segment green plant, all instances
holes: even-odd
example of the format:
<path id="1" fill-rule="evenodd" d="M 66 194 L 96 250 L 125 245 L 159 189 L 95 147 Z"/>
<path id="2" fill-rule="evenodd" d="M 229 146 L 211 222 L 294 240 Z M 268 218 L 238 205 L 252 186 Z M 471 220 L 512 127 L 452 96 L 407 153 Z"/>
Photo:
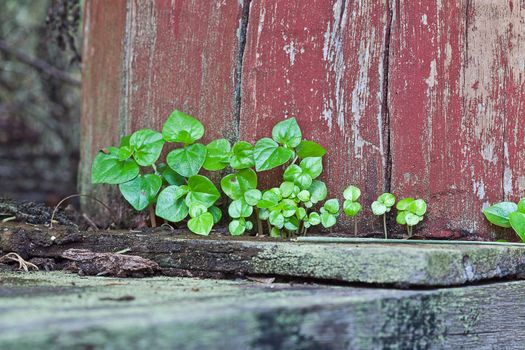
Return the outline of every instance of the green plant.
<path id="1" fill-rule="evenodd" d="M 407 232 L 409 237 L 412 237 L 413 227 L 423 220 L 425 214 L 427 210 L 427 206 L 424 200 L 420 199 L 408 198 L 404 198 L 397 203 L 396 208 L 398 212 L 396 219 L 398 224 L 407 226 Z"/>
<path id="2" fill-rule="evenodd" d="M 353 218 L 354 224 L 354 235 L 357 235 L 357 221 L 355 217 L 362 211 L 362 207 L 358 200 L 361 194 L 361 190 L 356 186 L 350 185 L 343 191 L 343 196 L 345 200 L 343 204 L 343 210 L 346 216 Z"/>
<path id="3" fill-rule="evenodd" d="M 497 226 L 508 228 L 512 227 L 515 232 L 521 240 L 523 242 L 525 242 L 525 198 L 520 200 L 518 204 L 511 202 L 501 202 L 484 209 L 483 212 L 488 221 Z"/>
<path id="4" fill-rule="evenodd" d="M 396 201 L 396 197 L 390 193 L 383 193 L 371 204 L 371 208 L 374 215 L 383 217 L 383 226 L 385 239 L 389 238 L 388 237 L 387 232 L 386 217 L 386 213 L 390 212 Z"/>

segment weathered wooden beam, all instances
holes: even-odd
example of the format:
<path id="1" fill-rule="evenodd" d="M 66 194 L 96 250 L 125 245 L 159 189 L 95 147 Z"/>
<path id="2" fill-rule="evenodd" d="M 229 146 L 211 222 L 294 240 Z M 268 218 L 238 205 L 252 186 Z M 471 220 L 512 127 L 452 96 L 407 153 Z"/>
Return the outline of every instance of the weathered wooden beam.
<path id="1" fill-rule="evenodd" d="M 400 287 L 416 286 L 427 287 L 460 285 L 497 279 L 518 278 L 525 277 L 525 246 L 515 245 L 479 245 L 408 244 L 362 244 L 358 243 L 346 244 L 340 243 L 322 244 L 276 240 L 221 238 L 199 238 L 182 231 L 171 232 L 162 230 L 140 233 L 126 231 L 116 232 L 80 232 L 73 228 L 61 227 L 52 230 L 42 227 L 12 225 L 8 223 L 0 226 L 0 250 L 19 253 L 23 258 L 62 258 L 64 251 L 71 248 L 88 249 L 94 252 L 116 252 L 128 248 L 128 253 L 152 260 L 159 264 L 166 274 L 181 276 L 225 277 L 259 274 L 281 276 L 292 279 L 304 279 L 329 280 L 348 283 L 363 283 L 379 285 L 392 285 Z"/>
<path id="2" fill-rule="evenodd" d="M 457 288 L 415 291 L 325 286 L 306 284 L 263 284 L 246 281 L 224 281 L 161 277 L 144 279 L 88 278 L 60 273 L 37 273 L 25 274 L 3 273 L 0 279 L 0 348 L 7 350 L 32 348 L 59 349 L 69 348 L 164 349 L 243 349 L 292 348 L 317 349 L 324 348 L 349 349 L 521 349 L 525 341 L 525 281 Z"/>

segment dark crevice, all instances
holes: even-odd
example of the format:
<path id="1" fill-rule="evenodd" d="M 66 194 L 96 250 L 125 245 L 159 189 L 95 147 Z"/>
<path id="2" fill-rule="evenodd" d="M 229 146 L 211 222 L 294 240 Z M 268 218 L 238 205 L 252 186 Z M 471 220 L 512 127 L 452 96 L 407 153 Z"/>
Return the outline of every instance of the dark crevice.
<path id="1" fill-rule="evenodd" d="M 237 133 L 236 137 L 238 138 L 240 133 L 240 119 L 241 109 L 242 87 L 242 72 L 245 48 L 246 42 L 247 30 L 251 4 L 251 0 L 244 0 L 243 5 L 242 14 L 238 31 L 238 49 L 236 61 L 235 74 L 234 104 L 234 112 L 235 118 L 237 125 Z"/>
<path id="2" fill-rule="evenodd" d="M 392 2 L 388 2 L 388 21 L 385 33 L 385 46 L 383 54 L 383 75 L 382 98 L 381 112 L 383 124 L 383 131 L 382 129 L 383 136 L 385 164 L 384 175 L 384 192 L 391 192 L 392 172 L 391 138 L 390 112 L 389 107 L 389 62 L 391 38 L 391 31 L 394 15 L 392 4 L 396 2 L 394 0 Z"/>

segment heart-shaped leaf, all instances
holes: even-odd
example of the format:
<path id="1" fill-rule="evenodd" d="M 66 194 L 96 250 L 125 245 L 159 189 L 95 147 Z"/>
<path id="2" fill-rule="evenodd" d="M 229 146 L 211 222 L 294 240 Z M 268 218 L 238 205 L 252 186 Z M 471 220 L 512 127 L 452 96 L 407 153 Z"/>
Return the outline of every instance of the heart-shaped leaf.
<path id="1" fill-rule="evenodd" d="M 198 173 L 203 165 L 206 158 L 206 147 L 200 143 L 196 143 L 186 147 L 173 150 L 167 156 L 166 160 L 169 166 L 176 172 L 185 177 L 189 177 Z"/>
<path id="2" fill-rule="evenodd" d="M 401 210 L 408 210 L 409 205 L 415 200 L 412 198 L 404 198 L 397 203 L 396 208 L 396 209 Z"/>
<path id="3" fill-rule="evenodd" d="M 189 214 L 191 218 L 193 218 L 199 216 L 204 213 L 207 212 L 207 208 L 203 205 L 198 203 L 190 206 L 189 207 Z"/>
<path id="4" fill-rule="evenodd" d="M 221 209 L 216 206 L 211 206 L 208 210 L 212 215 L 214 220 L 214 224 L 216 224 L 220 221 L 222 217 L 222 213 Z"/>
<path id="5" fill-rule="evenodd" d="M 310 199 L 314 204 L 319 202 L 323 200 L 327 197 L 327 188 L 324 182 L 318 180 L 314 180 L 308 190 L 310 193 Z"/>
<path id="6" fill-rule="evenodd" d="M 138 176 L 139 172 L 140 172 L 139 167 L 133 159 L 120 160 L 118 155 L 119 149 L 114 147 L 108 148 L 109 153 L 99 152 L 94 159 L 92 167 L 92 183 L 96 184 L 97 183 L 118 184 L 126 182 L 131 180 Z"/>
<path id="7" fill-rule="evenodd" d="M 354 202 L 357 201 L 361 194 L 361 190 L 358 187 L 351 185 L 345 189 L 343 193 L 343 197 L 347 200 Z"/>
<path id="8" fill-rule="evenodd" d="M 142 129 L 133 133 L 130 138 L 129 143 L 130 147 L 134 149 L 133 156 L 137 163 L 142 166 L 150 166 L 157 161 L 161 153 L 165 141 L 160 133 L 150 129 Z"/>
<path id="9" fill-rule="evenodd" d="M 283 181 L 285 182 L 282 182 L 279 188 L 281 191 L 282 196 L 283 198 L 287 198 L 291 196 L 293 192 L 295 186 L 293 182 L 287 181 Z"/>
<path id="10" fill-rule="evenodd" d="M 207 151 L 205 161 L 203 165 L 204 169 L 211 171 L 215 171 L 224 169 L 229 163 L 230 154 L 231 148 L 229 141 L 225 139 L 218 139 L 209 143 L 206 147 Z"/>
<path id="11" fill-rule="evenodd" d="M 389 193 L 383 193 L 378 197 L 378 201 L 381 203 L 382 203 L 387 207 L 391 207 L 395 204 L 396 198 L 393 194 Z"/>
<path id="12" fill-rule="evenodd" d="M 313 212 L 309 214 L 308 222 L 313 226 L 319 225 L 321 222 L 321 217 L 318 212 Z"/>
<path id="13" fill-rule="evenodd" d="M 525 214 L 525 198 L 524 198 L 520 200 L 517 206 L 517 211 L 518 211 Z"/>
<path id="14" fill-rule="evenodd" d="M 412 213 L 417 215 L 418 216 L 422 216 L 426 213 L 427 207 L 427 206 L 424 200 L 421 199 L 417 199 L 409 204 L 408 210 Z"/>
<path id="15" fill-rule="evenodd" d="M 253 169 L 242 169 L 236 173 L 225 176 L 221 181 L 221 187 L 224 193 L 229 197 L 234 200 L 241 199 L 243 198 L 244 193 L 257 187 L 257 175 Z"/>
<path id="16" fill-rule="evenodd" d="M 283 177 L 285 181 L 291 182 L 295 182 L 296 178 L 300 175 L 301 175 L 303 171 L 301 167 L 300 166 L 295 164 L 290 164 L 285 170 L 283 174 Z"/>
<path id="17" fill-rule="evenodd" d="M 323 208 L 325 208 L 329 213 L 333 214 L 337 214 L 339 211 L 339 202 L 338 200 L 334 198 L 335 199 L 330 199 L 325 202 Z"/>
<path id="18" fill-rule="evenodd" d="M 362 207 L 360 203 L 351 201 L 352 200 L 345 200 L 343 204 L 343 208 L 344 212 L 347 216 L 352 217 L 358 214 L 362 209 Z"/>
<path id="19" fill-rule="evenodd" d="M 497 226 L 508 228 L 512 226 L 509 221 L 509 215 L 512 213 L 517 211 L 518 207 L 515 203 L 511 202 L 501 202 L 494 205 L 483 210 L 483 214 L 484 214 L 488 221 Z"/>
<path id="20" fill-rule="evenodd" d="M 511 226 L 520 238 L 522 242 L 525 242 L 525 214 L 521 212 L 514 212 L 509 214 L 509 221 Z"/>
<path id="21" fill-rule="evenodd" d="M 281 212 L 277 211 L 271 211 L 269 217 L 269 221 L 271 225 L 280 229 L 282 229 L 284 226 L 285 218 Z"/>
<path id="22" fill-rule="evenodd" d="M 253 211 L 253 207 L 249 205 L 245 202 L 242 200 L 234 200 L 230 205 L 228 209 L 228 213 L 232 218 L 236 219 L 242 217 L 248 217 L 252 215 Z"/>
<path id="23" fill-rule="evenodd" d="M 159 168 L 159 171 L 161 171 L 161 175 L 167 184 L 172 185 L 178 185 L 178 186 L 186 184 L 186 178 L 181 175 L 177 173 L 172 169 L 168 166 L 165 165 L 161 168 Z"/>
<path id="24" fill-rule="evenodd" d="M 187 186 L 177 186 L 168 186 L 159 194 L 156 205 L 156 215 L 166 220 L 173 222 L 177 222 L 181 221 L 187 217 L 189 209 L 184 200 L 188 190 Z"/>
<path id="25" fill-rule="evenodd" d="M 373 214 L 379 216 L 385 214 L 387 211 L 387 206 L 384 204 L 378 201 L 374 201 L 371 206 L 371 207 Z"/>
<path id="26" fill-rule="evenodd" d="M 285 163 L 290 160 L 293 155 L 293 151 L 289 149 L 280 146 L 273 140 L 269 138 L 263 138 L 256 142 L 254 153 L 254 157 L 256 169 L 258 171 L 263 171 L 272 169 Z"/>
<path id="27" fill-rule="evenodd" d="M 192 218 L 188 221 L 188 228 L 194 233 L 205 236 L 209 235 L 214 223 L 214 220 L 212 214 L 208 212 L 206 212 L 196 217 Z"/>
<path id="28" fill-rule="evenodd" d="M 300 164 L 300 168 L 301 168 L 303 173 L 307 174 L 313 179 L 317 178 L 322 172 L 323 168 L 322 163 L 322 158 L 320 157 L 307 157 L 302 160 Z"/>
<path id="29" fill-rule="evenodd" d="M 234 144 L 231 152 L 230 161 L 230 166 L 234 169 L 241 169 L 250 168 L 255 165 L 253 153 L 254 149 L 253 145 L 247 142 L 243 141 L 239 141 Z"/>
<path id="30" fill-rule="evenodd" d="M 293 148 L 299 145 L 301 141 L 302 135 L 300 128 L 295 118 L 290 118 L 282 121 L 278 123 L 273 127 L 272 132 L 272 138 L 279 143 L 288 146 L 289 148 Z"/>
<path id="31" fill-rule="evenodd" d="M 186 200 L 186 204 L 195 204 L 199 203 L 209 208 L 220 198 L 220 194 L 213 182 L 206 177 L 201 175 L 193 175 L 188 180 L 188 194 Z"/>
<path id="32" fill-rule="evenodd" d="M 407 212 L 405 216 L 405 220 L 407 225 L 410 226 L 414 226 L 418 224 L 423 218 L 420 216 L 411 212 Z"/>
<path id="33" fill-rule="evenodd" d="M 162 134 L 165 140 L 171 142 L 180 142 L 186 144 L 191 144 L 200 139 L 204 134 L 204 127 L 200 121 L 193 117 L 180 111 L 177 110 L 173 111 L 164 124 Z"/>
<path id="34" fill-rule="evenodd" d="M 307 157 L 321 157 L 325 155 L 327 150 L 320 145 L 315 142 L 306 140 L 304 140 L 300 142 L 300 143 L 296 148 L 297 156 L 298 154 L 299 158 L 303 159 Z"/>
<path id="35" fill-rule="evenodd" d="M 256 205 L 261 198 L 262 198 L 262 194 L 260 190 L 256 189 L 251 189 L 253 190 L 249 190 L 244 193 L 244 200 L 245 200 L 247 204 L 252 206 Z"/>
<path id="36" fill-rule="evenodd" d="M 162 185 L 162 180 L 158 175 L 152 174 L 147 174 L 143 176 L 141 174 L 134 179 L 125 183 L 120 184 L 119 188 L 124 197 L 132 206 L 135 210 L 140 211 L 146 208 L 150 204 L 154 202 L 157 194 Z"/>
<path id="37" fill-rule="evenodd" d="M 259 208 L 271 208 L 277 205 L 281 199 L 280 199 L 279 195 L 272 191 L 268 191 L 263 192 L 262 198 L 257 204 L 258 209 Z"/>
<path id="38" fill-rule="evenodd" d="M 327 212 L 321 214 L 321 223 L 323 227 L 328 228 L 334 226 L 336 223 L 336 217 L 332 214 Z"/>
<path id="39" fill-rule="evenodd" d="M 242 235 L 245 231 L 246 229 L 246 225 L 244 219 L 240 219 L 242 220 L 232 220 L 229 225 L 228 227 L 229 231 L 232 236 L 238 236 Z"/>

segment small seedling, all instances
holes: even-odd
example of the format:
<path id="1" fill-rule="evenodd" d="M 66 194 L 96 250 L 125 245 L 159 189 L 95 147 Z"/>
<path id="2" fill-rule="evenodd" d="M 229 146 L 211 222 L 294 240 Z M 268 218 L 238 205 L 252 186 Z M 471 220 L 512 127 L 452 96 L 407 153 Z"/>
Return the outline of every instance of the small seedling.
<path id="1" fill-rule="evenodd" d="M 427 210 L 427 206 L 424 200 L 420 199 L 406 198 L 401 200 L 397 203 L 396 208 L 398 212 L 396 219 L 397 223 L 401 225 L 406 225 L 407 229 L 408 237 L 412 237 L 413 227 L 423 220 L 425 214 Z"/>
<path id="2" fill-rule="evenodd" d="M 360 189 L 355 186 L 351 185 L 343 191 L 343 196 L 345 200 L 343 204 L 343 210 L 347 217 L 353 217 L 354 225 L 354 235 L 357 236 L 357 221 L 356 216 L 361 212 L 362 208 L 361 204 L 356 201 L 360 198 L 361 193 Z"/>
<path id="3" fill-rule="evenodd" d="M 521 240 L 523 242 L 525 242 L 525 198 L 520 200 L 518 204 L 511 202 L 501 202 L 493 205 L 483 210 L 483 212 L 488 221 L 497 226 L 508 228 L 512 227 L 515 232 Z"/>
<path id="4" fill-rule="evenodd" d="M 371 208 L 374 215 L 379 216 L 383 216 L 383 226 L 385 238 L 386 240 L 388 237 L 387 232 L 386 217 L 386 213 L 390 212 L 395 203 L 396 198 L 393 194 L 389 193 L 384 193 L 379 196 L 377 200 L 372 203 Z"/>

